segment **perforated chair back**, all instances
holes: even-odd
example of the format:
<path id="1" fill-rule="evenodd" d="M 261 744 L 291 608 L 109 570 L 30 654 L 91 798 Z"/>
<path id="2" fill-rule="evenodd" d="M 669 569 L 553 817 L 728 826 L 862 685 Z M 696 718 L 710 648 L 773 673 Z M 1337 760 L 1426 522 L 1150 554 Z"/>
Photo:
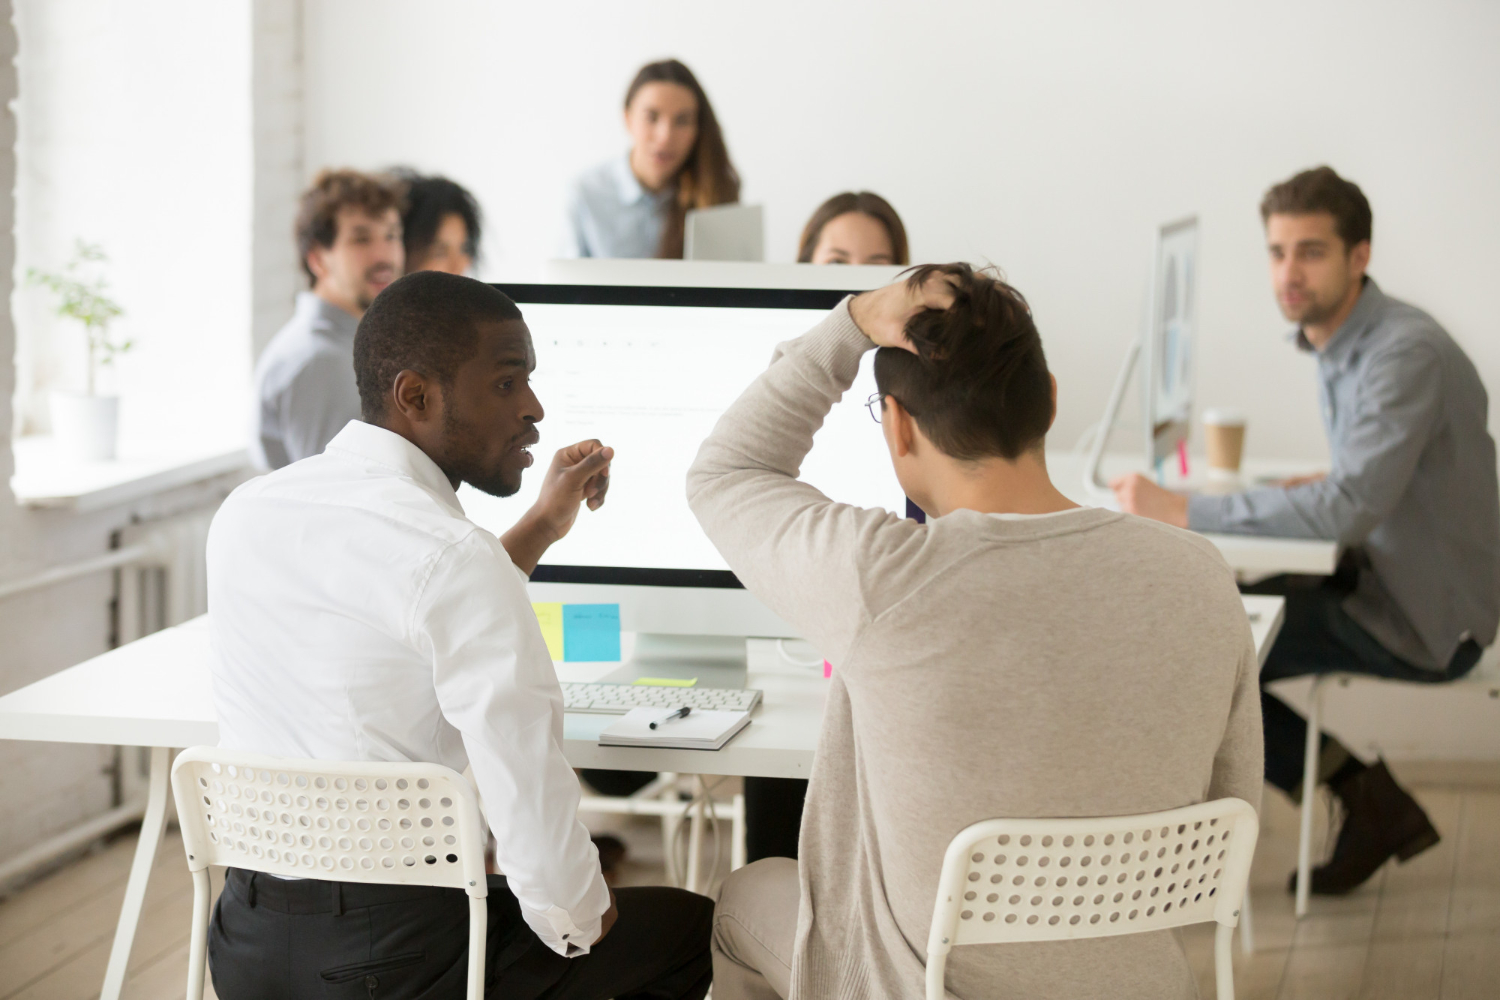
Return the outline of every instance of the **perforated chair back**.
<path id="1" fill-rule="evenodd" d="M 970 825 L 950 842 L 943 864 L 928 945 L 927 997 L 941 999 L 947 953 L 957 945 L 1062 940 L 1131 934 L 1211 921 L 1219 923 L 1215 949 L 1219 1000 L 1232 998 L 1231 936 L 1240 914 L 1258 832 L 1257 813 L 1246 801 L 1228 798 L 1157 813 L 1119 817 L 1068 819 L 994 819 Z"/>
<path id="2" fill-rule="evenodd" d="M 469 997 L 482 998 L 487 889 L 482 820 L 471 785 L 453 769 L 429 763 L 349 762 L 291 759 L 198 747 L 179 753 L 172 770 L 172 783 L 189 868 L 195 881 L 194 921 L 188 984 L 188 1000 L 201 1000 L 209 897 L 208 866 L 218 865 L 271 874 L 336 881 L 462 888 L 470 898 Z"/>

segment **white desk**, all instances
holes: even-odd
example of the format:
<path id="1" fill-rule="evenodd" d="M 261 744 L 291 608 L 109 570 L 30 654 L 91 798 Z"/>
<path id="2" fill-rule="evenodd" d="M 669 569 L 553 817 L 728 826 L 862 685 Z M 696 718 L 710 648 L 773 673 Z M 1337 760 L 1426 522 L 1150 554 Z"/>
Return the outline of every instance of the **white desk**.
<path id="1" fill-rule="evenodd" d="M 152 747 L 148 802 L 100 1000 L 118 1000 L 149 876 L 166 818 L 170 749 L 218 743 L 209 679 L 210 646 L 206 615 L 113 650 L 0 698 L 0 738 Z M 807 777 L 812 768 L 826 688 L 820 669 L 791 666 L 777 655 L 773 641 L 751 640 L 749 685 L 765 693 L 749 727 L 718 752 L 597 746 L 598 734 L 614 716 L 566 714 L 564 753 L 574 767 L 772 777 Z M 1283 622 L 1284 602 L 1280 597 L 1244 596 L 1260 660 L 1264 660 Z"/>
<path id="2" fill-rule="evenodd" d="M 1205 533 L 1241 578 L 1252 580 L 1283 573 L 1332 575 L 1336 565 L 1337 543 L 1327 541 L 1242 535 Z M 1200 475 L 1207 467 L 1200 458 L 1190 469 L 1191 476 L 1185 480 L 1178 474 L 1173 460 L 1165 478 L 1165 485 L 1170 489 L 1222 493 L 1248 488 L 1264 477 L 1282 477 L 1307 474 L 1320 470 L 1316 463 L 1247 459 L 1244 464 L 1244 482 L 1209 482 Z M 1107 499 L 1089 492 L 1083 483 L 1084 457 L 1073 452 L 1049 451 L 1046 456 L 1049 474 L 1057 488 L 1076 503 L 1099 506 Z M 1140 470 L 1142 458 L 1112 454 L 1105 456 L 1102 466 L 1103 478 Z"/>

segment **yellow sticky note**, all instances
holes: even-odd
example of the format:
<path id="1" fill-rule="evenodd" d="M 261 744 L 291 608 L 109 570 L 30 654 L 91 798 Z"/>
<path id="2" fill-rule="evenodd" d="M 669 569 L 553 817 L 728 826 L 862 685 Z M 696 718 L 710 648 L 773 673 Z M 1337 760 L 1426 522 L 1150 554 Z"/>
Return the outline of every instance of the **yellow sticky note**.
<path id="1" fill-rule="evenodd" d="M 640 677 L 633 682 L 636 686 L 654 686 L 686 688 L 695 686 L 696 678 L 685 679 Z"/>
<path id="2" fill-rule="evenodd" d="M 532 607 L 537 619 L 550 656 L 555 661 L 561 661 L 564 657 L 563 632 L 563 604 L 559 603 L 533 603 Z"/>

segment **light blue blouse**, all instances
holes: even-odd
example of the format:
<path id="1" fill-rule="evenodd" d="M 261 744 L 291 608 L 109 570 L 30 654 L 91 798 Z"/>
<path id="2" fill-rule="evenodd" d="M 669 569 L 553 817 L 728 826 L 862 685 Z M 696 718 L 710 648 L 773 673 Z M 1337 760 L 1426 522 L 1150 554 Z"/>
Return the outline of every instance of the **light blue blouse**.
<path id="1" fill-rule="evenodd" d="M 578 177 L 573 183 L 569 194 L 566 235 L 561 253 L 565 257 L 634 258 L 655 258 L 659 244 L 667 206 L 673 194 L 670 188 L 654 194 L 642 186 L 630 168 L 628 152 L 599 165 Z"/>

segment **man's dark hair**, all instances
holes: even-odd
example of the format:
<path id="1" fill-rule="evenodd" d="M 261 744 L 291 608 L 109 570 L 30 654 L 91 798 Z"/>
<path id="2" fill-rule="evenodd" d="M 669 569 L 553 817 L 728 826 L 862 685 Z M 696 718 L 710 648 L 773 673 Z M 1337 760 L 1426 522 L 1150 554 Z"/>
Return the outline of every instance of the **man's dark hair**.
<path id="1" fill-rule="evenodd" d="M 348 169 L 325 169 L 319 173 L 301 197 L 294 227 L 300 262 L 311 287 L 317 279 L 306 261 L 314 246 L 332 247 L 336 239 L 338 213 L 345 208 L 358 208 L 376 219 L 393 207 L 399 211 L 403 208 L 399 188 L 393 179 Z"/>
<path id="2" fill-rule="evenodd" d="M 465 254 L 478 260 L 481 235 L 482 213 L 476 199 L 466 188 L 443 176 L 424 176 L 408 168 L 394 168 L 391 173 L 402 186 L 405 204 L 402 215 L 404 249 L 407 267 L 413 267 L 423 260 L 430 248 L 444 219 L 452 213 L 460 216 L 466 229 Z"/>
<path id="3" fill-rule="evenodd" d="M 913 417 L 925 436 L 942 452 L 961 461 L 998 456 L 1010 461 L 1042 444 L 1053 417 L 1051 381 L 1041 341 L 1024 296 L 991 271 L 977 271 L 965 263 L 920 266 L 912 270 L 907 285 L 918 288 L 932 273 L 946 275 L 954 286 L 955 301 L 950 308 L 921 310 L 907 323 L 906 332 L 918 352 L 883 347 L 876 354 L 874 369 L 879 392 L 894 397 Z"/>
<path id="4" fill-rule="evenodd" d="M 1274 214 L 1302 215 L 1328 212 L 1335 220 L 1336 230 L 1347 251 L 1359 243 L 1372 240 L 1372 212 L 1368 201 L 1358 185 L 1340 176 L 1330 167 L 1324 165 L 1301 172 L 1269 189 L 1262 200 L 1260 208 L 1263 224 Z"/>
<path id="5" fill-rule="evenodd" d="M 479 323 L 519 320 L 523 317 L 515 303 L 498 289 L 469 277 L 428 271 L 403 276 L 376 296 L 358 325 L 354 343 L 354 370 L 364 421 L 377 422 L 385 415 L 386 397 L 400 371 L 410 369 L 437 380 L 444 387 L 451 386 L 458 369 L 477 354 Z"/>

